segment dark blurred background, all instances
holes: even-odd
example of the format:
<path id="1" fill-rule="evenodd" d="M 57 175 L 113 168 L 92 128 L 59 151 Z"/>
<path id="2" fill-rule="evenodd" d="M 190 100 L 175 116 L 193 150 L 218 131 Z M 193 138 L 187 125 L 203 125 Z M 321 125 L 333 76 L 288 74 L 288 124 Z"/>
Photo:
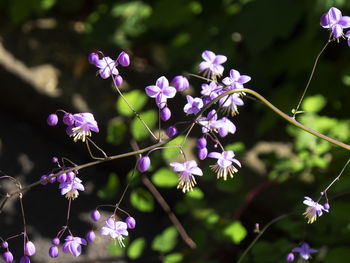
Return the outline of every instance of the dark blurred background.
<path id="1" fill-rule="evenodd" d="M 100 134 L 93 134 L 93 140 L 110 155 L 132 151 L 131 142 L 136 140 L 140 148 L 154 142 L 146 135 L 137 133 L 136 119 L 128 113 L 112 87 L 110 80 L 102 80 L 96 73 L 96 68 L 87 62 L 89 52 L 100 51 L 115 59 L 122 50 L 131 56 L 131 67 L 119 69 L 124 81 L 121 90 L 142 105 L 137 106 L 151 124 L 156 120 L 154 101 L 143 96 L 144 88 L 163 75 L 170 80 L 178 74 L 197 73 L 203 50 L 210 50 L 228 57 L 225 67 L 225 76 L 232 67 L 253 78 L 244 86 L 258 92 L 288 114 L 295 108 L 307 82 L 316 57 L 327 41 L 329 32 L 319 25 L 320 16 L 333 5 L 350 15 L 350 4 L 345 1 L 244 0 L 194 1 L 185 0 L 121 1 L 93 0 L 0 0 L 0 79 L 1 83 L 0 108 L 0 171 L 17 178 L 25 185 L 38 180 L 42 174 L 49 173 L 54 166 L 51 162 L 52 156 L 65 157 L 79 164 L 92 161 L 84 144 L 73 142 L 65 133 L 63 124 L 53 128 L 46 125 L 46 117 L 58 109 L 74 112 L 92 112 L 99 124 Z M 176 187 L 176 183 L 167 163 L 175 158 L 174 153 L 159 152 L 152 154 L 152 170 L 146 175 L 158 188 L 197 245 L 196 249 L 189 248 L 176 233 L 168 217 L 142 182 L 141 175 L 136 175 L 121 206 L 137 219 L 137 228 L 129 232 L 127 248 L 122 250 L 107 238 L 99 237 L 84 250 L 77 262 L 235 262 L 254 237 L 253 229 L 256 222 L 262 226 L 281 214 L 296 211 L 294 215 L 283 220 L 268 230 L 245 258 L 245 262 L 285 262 L 285 255 L 301 241 L 305 240 L 320 251 L 314 258 L 315 262 L 347 262 L 350 252 L 350 229 L 348 196 L 349 172 L 345 171 L 341 181 L 329 191 L 331 210 L 310 227 L 301 216 L 303 209 L 302 201 L 305 194 L 317 200 L 319 194 L 339 172 L 349 156 L 349 152 L 331 145 L 292 127 L 262 104 L 247 98 L 238 116 L 233 118 L 238 133 L 223 140 L 230 149 L 234 149 L 243 167 L 234 179 L 225 182 L 218 180 L 208 167 L 214 160 L 203 161 L 200 166 L 205 170 L 205 175 L 197 180 L 198 186 L 192 194 L 183 195 Z M 333 41 L 322 54 L 302 108 L 307 112 L 297 117 L 303 124 L 349 144 L 350 140 L 349 120 L 350 50 L 345 40 L 340 39 L 339 43 Z M 78 236 L 83 236 L 91 227 L 97 231 L 101 225 L 92 224 L 88 214 L 98 205 L 118 202 L 136 160 L 132 157 L 81 170 L 80 177 L 85 182 L 86 190 L 73 204 L 70 228 Z M 67 201 L 60 195 L 56 184 L 36 187 L 23 195 L 29 235 L 37 245 L 38 254 L 32 258 L 36 262 L 47 262 L 50 241 L 65 222 Z M 18 200 L 11 200 L 0 215 L 0 236 L 5 239 L 22 231 Z M 171 123 L 186 119 L 182 112 L 186 96 L 179 95 L 169 103 L 172 112 Z M 199 97 L 201 81 L 190 77 L 191 88 L 187 93 Z M 10 248 L 18 259 L 22 255 L 21 239 L 10 241 Z M 187 144 L 187 150 L 195 156 L 195 137 L 200 135 L 196 129 Z M 1 194 L 15 189 L 5 180 L 0 180 Z M 62 251 L 56 262 L 76 261 L 70 256 L 64 257 Z M 103 216 L 110 216 L 112 211 L 105 210 Z"/>

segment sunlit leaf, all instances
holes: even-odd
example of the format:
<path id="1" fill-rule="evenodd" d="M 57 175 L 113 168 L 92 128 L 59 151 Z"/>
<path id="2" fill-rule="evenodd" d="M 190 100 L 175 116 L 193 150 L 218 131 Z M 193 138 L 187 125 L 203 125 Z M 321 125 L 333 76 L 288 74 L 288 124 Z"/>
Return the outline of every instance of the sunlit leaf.
<path id="1" fill-rule="evenodd" d="M 129 105 L 132 105 L 133 109 L 137 112 L 139 112 L 144 106 L 147 102 L 148 99 L 144 92 L 143 92 L 139 90 L 133 90 L 131 91 L 123 94 L 124 98 L 128 101 Z M 126 103 L 123 98 L 119 96 L 117 102 L 117 109 L 120 114 L 126 116 L 133 116 L 133 112 Z"/>
<path id="2" fill-rule="evenodd" d="M 140 140 L 144 139 L 150 136 L 150 133 L 137 117 L 135 117 L 132 122 L 131 125 L 131 131 L 134 138 L 139 141 Z M 150 110 L 139 114 L 142 119 L 148 126 L 151 130 L 153 130 L 157 122 L 157 114 L 154 110 Z"/>
<path id="3" fill-rule="evenodd" d="M 164 257 L 163 262 L 164 263 L 177 263 L 182 261 L 183 257 L 184 256 L 180 253 L 171 253 L 173 254 L 169 254 Z"/>
<path id="4" fill-rule="evenodd" d="M 144 189 L 140 188 L 136 188 L 138 189 L 133 190 L 130 195 L 130 201 L 133 206 L 137 209 L 143 212 L 149 212 L 153 211 L 154 207 L 154 201 L 153 197 L 149 192 Z"/>
<path id="5" fill-rule="evenodd" d="M 238 221 L 235 221 L 231 223 L 226 227 L 225 227 L 223 231 L 224 235 L 228 237 L 233 243 L 238 244 L 246 237 L 247 233 L 247 232 L 244 226 Z"/>
<path id="6" fill-rule="evenodd" d="M 141 237 L 136 239 L 128 246 L 128 248 L 127 253 L 128 257 L 132 259 L 136 259 L 140 257 L 146 245 L 146 239 Z"/>
<path id="7" fill-rule="evenodd" d="M 323 108 L 326 104 L 326 100 L 324 96 L 320 95 L 316 95 L 314 96 L 310 96 L 305 98 L 301 106 L 304 111 L 308 112 L 312 112 L 316 113 L 323 109 Z"/>
<path id="8" fill-rule="evenodd" d="M 171 226 L 164 230 L 161 234 L 156 236 L 153 241 L 152 244 L 152 249 L 159 252 L 166 253 L 172 250 L 175 246 L 177 242 L 177 239 L 178 233 L 175 227 L 173 226 Z"/>
<path id="9" fill-rule="evenodd" d="M 178 177 L 176 173 L 171 170 L 167 168 L 161 168 L 153 174 L 152 178 L 152 182 L 157 186 L 162 187 L 173 187 L 177 185 L 178 183 Z"/>
<path id="10" fill-rule="evenodd" d="M 110 173 L 108 179 L 107 184 L 101 189 L 97 191 L 97 194 L 99 198 L 104 199 L 114 199 L 119 189 L 119 184 L 120 184 L 118 176 L 114 173 Z"/>

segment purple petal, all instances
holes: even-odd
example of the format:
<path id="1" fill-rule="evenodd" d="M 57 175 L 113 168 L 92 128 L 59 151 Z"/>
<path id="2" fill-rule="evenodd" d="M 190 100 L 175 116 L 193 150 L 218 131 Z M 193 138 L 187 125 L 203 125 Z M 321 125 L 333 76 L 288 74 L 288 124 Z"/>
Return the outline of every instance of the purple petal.
<path id="1" fill-rule="evenodd" d="M 234 162 L 237 166 L 241 167 L 241 163 L 236 159 L 233 159 L 232 162 Z"/>
<path id="2" fill-rule="evenodd" d="M 238 80 L 239 83 L 243 84 L 249 82 L 251 79 L 251 77 L 246 75 L 242 75 Z"/>
<path id="3" fill-rule="evenodd" d="M 328 13 L 326 13 L 322 15 L 320 19 L 320 25 L 324 28 L 329 28 L 329 24 L 330 24 Z"/>
<path id="4" fill-rule="evenodd" d="M 333 33 L 335 38 L 338 38 L 342 36 L 343 30 L 341 25 L 337 24 L 332 28 Z"/>
<path id="5" fill-rule="evenodd" d="M 206 50 L 206 52 L 205 50 L 202 54 L 202 58 L 206 61 L 212 62 L 216 57 L 215 53 L 214 53 L 211 51 Z"/>
<path id="6" fill-rule="evenodd" d="M 163 77 L 158 78 L 156 82 L 156 86 L 158 86 L 161 90 L 169 86 L 169 82 L 166 77 L 162 76 Z"/>
<path id="7" fill-rule="evenodd" d="M 330 8 L 330 9 L 328 13 L 329 15 L 329 19 L 332 24 L 335 23 L 336 23 L 342 18 L 342 14 L 340 10 L 334 7 Z"/>
<path id="8" fill-rule="evenodd" d="M 216 158 L 217 159 L 221 158 L 222 155 L 220 153 L 216 152 L 212 152 L 208 154 L 208 157 L 212 158 Z"/>
<path id="9" fill-rule="evenodd" d="M 231 69 L 230 72 L 230 77 L 235 80 L 237 80 L 240 76 L 240 74 L 237 70 Z"/>
<path id="10" fill-rule="evenodd" d="M 157 96 L 160 92 L 160 90 L 158 86 L 152 85 L 151 86 L 147 86 L 145 89 L 146 93 L 148 96 L 153 98 Z"/>
<path id="11" fill-rule="evenodd" d="M 222 64 L 227 61 L 227 57 L 223 55 L 217 55 L 214 60 L 213 63 L 216 64 Z"/>
<path id="12" fill-rule="evenodd" d="M 205 62 L 201 62 L 199 65 L 199 70 L 202 71 L 208 69 L 210 67 L 211 63 L 204 61 Z"/>
<path id="13" fill-rule="evenodd" d="M 173 98 L 174 97 L 176 93 L 176 89 L 174 87 L 170 86 L 167 86 L 163 88 L 162 91 L 165 96 L 169 98 Z"/>
<path id="14" fill-rule="evenodd" d="M 344 28 L 349 28 L 350 26 L 350 17 L 348 16 L 344 16 L 340 19 L 339 24 Z"/>
<path id="15" fill-rule="evenodd" d="M 203 174 L 202 170 L 198 167 L 194 167 L 190 169 L 191 174 L 198 175 L 198 176 L 202 176 Z"/>

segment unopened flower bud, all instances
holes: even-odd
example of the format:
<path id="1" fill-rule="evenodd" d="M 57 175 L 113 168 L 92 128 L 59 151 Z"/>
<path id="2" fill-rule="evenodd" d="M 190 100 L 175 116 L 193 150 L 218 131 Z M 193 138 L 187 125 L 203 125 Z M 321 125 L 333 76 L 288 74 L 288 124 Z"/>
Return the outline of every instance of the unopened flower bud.
<path id="1" fill-rule="evenodd" d="M 58 255 L 58 247 L 56 246 L 51 246 L 49 250 L 49 254 L 51 258 L 56 258 Z"/>
<path id="2" fill-rule="evenodd" d="M 136 225 L 136 221 L 132 216 L 131 218 L 130 216 L 126 218 L 126 223 L 128 228 L 130 229 L 134 229 Z"/>
<path id="3" fill-rule="evenodd" d="M 50 126 L 56 126 L 58 122 L 58 116 L 54 113 L 52 114 L 50 114 L 47 119 L 47 124 Z"/>
<path id="4" fill-rule="evenodd" d="M 63 123 L 69 126 L 72 126 L 74 123 L 74 118 L 72 114 L 70 113 L 65 113 L 63 117 Z"/>
<path id="5" fill-rule="evenodd" d="M 123 81 L 123 77 L 122 79 L 121 75 L 116 75 L 115 78 L 115 82 L 118 87 L 122 85 Z"/>
<path id="6" fill-rule="evenodd" d="M 75 173 L 72 171 L 70 171 L 66 173 L 67 175 L 67 180 L 72 181 L 73 181 L 75 177 Z"/>
<path id="7" fill-rule="evenodd" d="M 60 241 L 58 237 L 56 237 L 52 239 L 52 244 L 57 246 L 58 245 L 60 244 Z"/>
<path id="8" fill-rule="evenodd" d="M 145 157 L 142 157 L 139 161 L 137 166 L 138 170 L 142 173 L 146 171 L 147 171 L 150 166 L 150 158 L 147 156 L 143 156 Z"/>
<path id="9" fill-rule="evenodd" d="M 170 138 L 176 135 L 178 131 L 177 132 L 177 128 L 175 126 L 171 126 L 167 128 L 166 133 L 169 138 Z"/>
<path id="10" fill-rule="evenodd" d="M 207 156 L 208 155 L 208 151 L 207 148 L 201 148 L 200 150 L 199 148 L 198 155 L 198 156 L 200 160 L 204 160 Z"/>
<path id="11" fill-rule="evenodd" d="M 58 162 L 58 158 L 56 157 L 52 157 L 52 161 L 53 163 L 57 163 Z"/>
<path id="12" fill-rule="evenodd" d="M 47 176 L 52 178 L 49 179 L 49 181 L 51 184 L 55 182 L 56 181 L 56 177 L 54 176 L 55 177 L 50 177 L 53 176 L 52 172 L 51 174 L 50 174 Z"/>
<path id="13" fill-rule="evenodd" d="M 197 148 L 201 149 L 206 147 L 207 145 L 207 140 L 203 137 L 202 137 L 198 139 L 196 144 Z"/>
<path id="14" fill-rule="evenodd" d="M 65 173 L 58 175 L 57 180 L 59 183 L 63 183 L 66 182 L 67 178 L 67 174 Z"/>
<path id="15" fill-rule="evenodd" d="M 73 126 L 68 126 L 65 131 L 67 132 L 65 133 L 69 136 L 71 136 L 73 133 Z"/>
<path id="16" fill-rule="evenodd" d="M 92 231 L 90 231 L 86 234 L 86 238 L 89 242 L 93 242 L 95 238 L 95 234 L 94 231 L 90 230 Z"/>
<path id="17" fill-rule="evenodd" d="M 181 91 L 185 90 L 189 88 L 189 82 L 187 78 L 183 76 L 180 75 L 175 77 L 174 78 L 171 82 L 172 86 L 174 86 L 177 91 Z"/>
<path id="18" fill-rule="evenodd" d="M 98 63 L 99 59 L 99 57 L 97 53 L 93 52 L 89 54 L 88 59 L 89 63 L 93 65 L 96 65 Z"/>
<path id="19" fill-rule="evenodd" d="M 1 245 L 4 249 L 7 249 L 8 247 L 8 242 L 4 241 L 3 241 Z"/>
<path id="20" fill-rule="evenodd" d="M 126 67 L 130 65 L 130 60 L 129 56 L 126 52 L 122 51 L 124 52 L 121 52 L 118 58 L 118 60 L 119 64 L 123 66 L 124 67 Z"/>
<path id="21" fill-rule="evenodd" d="M 29 241 L 25 244 L 25 255 L 31 256 L 35 254 L 36 250 L 33 242 Z"/>
<path id="22" fill-rule="evenodd" d="M 20 260 L 20 263 L 30 263 L 31 262 L 29 257 L 27 256 L 22 256 Z"/>
<path id="23" fill-rule="evenodd" d="M 3 253 L 3 258 L 6 263 L 10 263 L 13 262 L 13 256 L 11 252 L 9 251 L 7 251 Z"/>
<path id="24" fill-rule="evenodd" d="M 165 121 L 169 120 L 171 116 L 171 112 L 169 108 L 168 107 L 164 107 L 161 111 L 160 114 L 160 118 L 164 121 Z"/>
<path id="25" fill-rule="evenodd" d="M 41 180 L 43 180 L 47 178 L 47 176 L 46 175 L 42 175 L 40 179 Z M 48 182 L 49 181 L 45 181 L 41 182 L 42 185 L 46 185 Z"/>
<path id="26" fill-rule="evenodd" d="M 329 203 L 325 203 L 323 207 L 324 207 L 325 210 L 329 210 L 330 208 L 330 207 Z"/>
<path id="27" fill-rule="evenodd" d="M 96 222 L 100 219 L 101 216 L 98 210 L 94 210 L 91 214 L 91 218 Z"/>
<path id="28" fill-rule="evenodd" d="M 289 253 L 286 258 L 286 261 L 289 262 L 293 262 L 294 260 L 294 254 L 293 253 Z"/>

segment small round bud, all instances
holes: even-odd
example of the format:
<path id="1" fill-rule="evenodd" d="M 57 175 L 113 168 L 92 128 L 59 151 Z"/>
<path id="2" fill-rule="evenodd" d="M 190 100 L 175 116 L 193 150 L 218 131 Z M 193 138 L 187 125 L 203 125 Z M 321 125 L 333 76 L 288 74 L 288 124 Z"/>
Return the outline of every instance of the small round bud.
<path id="1" fill-rule="evenodd" d="M 115 79 L 116 84 L 118 87 L 122 85 L 123 81 L 123 77 L 122 79 L 121 75 L 117 75 L 116 74 Z"/>
<path id="2" fill-rule="evenodd" d="M 118 60 L 119 64 L 123 66 L 124 67 L 128 67 L 130 64 L 130 60 L 129 56 L 126 52 L 122 51 L 124 52 L 121 52 L 118 58 Z"/>
<path id="3" fill-rule="evenodd" d="M 3 241 L 1 245 L 4 249 L 7 249 L 8 247 L 8 242 L 7 241 Z"/>
<path id="4" fill-rule="evenodd" d="M 142 173 L 146 171 L 147 171 L 150 166 L 151 162 L 150 163 L 150 158 L 147 156 L 143 156 L 145 157 L 142 157 L 139 161 L 137 165 L 137 169 Z"/>
<path id="5" fill-rule="evenodd" d="M 40 179 L 41 180 L 43 180 L 47 178 L 47 176 L 46 175 L 42 175 Z M 45 181 L 41 182 L 42 185 L 46 185 L 48 182 L 49 181 Z"/>
<path id="6" fill-rule="evenodd" d="M 56 238 L 52 239 L 52 244 L 57 246 L 58 245 L 60 244 L 60 241 L 58 237 L 54 237 Z"/>
<path id="7" fill-rule="evenodd" d="M 323 207 L 324 207 L 325 210 L 329 210 L 330 208 L 330 207 L 329 203 L 325 203 Z"/>
<path id="8" fill-rule="evenodd" d="M 207 148 L 201 148 L 203 149 L 199 149 L 198 154 L 198 156 L 200 160 L 204 160 L 207 156 L 208 152 Z"/>
<path id="9" fill-rule="evenodd" d="M 134 229 L 136 225 L 136 222 L 134 218 L 129 216 L 129 217 L 126 218 L 126 220 L 127 228 L 132 229 Z"/>
<path id="10" fill-rule="evenodd" d="M 189 82 L 187 78 L 183 76 L 179 75 L 175 77 L 174 78 L 171 82 L 171 83 L 175 88 L 177 91 L 181 91 L 185 90 L 189 88 Z"/>
<path id="11" fill-rule="evenodd" d="M 56 177 L 54 177 L 56 176 L 52 177 L 49 179 L 49 183 L 51 183 L 51 184 L 55 182 L 56 181 Z M 48 177 L 53 176 L 52 172 L 51 174 L 48 175 Z"/>
<path id="12" fill-rule="evenodd" d="M 170 138 L 176 135 L 177 133 L 177 128 L 175 126 L 171 126 L 167 128 L 166 133 L 169 138 Z"/>
<path id="13" fill-rule="evenodd" d="M 293 253 L 289 253 L 286 258 L 286 261 L 289 262 L 293 262 L 294 260 L 294 254 Z"/>
<path id="14" fill-rule="evenodd" d="M 25 244 L 25 255 L 31 256 L 35 254 L 36 250 L 34 245 L 33 242 L 29 241 Z"/>
<path id="15" fill-rule="evenodd" d="M 94 210 L 91 214 L 91 219 L 92 217 L 93 221 L 97 222 L 100 218 L 101 216 L 98 210 Z"/>
<path id="16" fill-rule="evenodd" d="M 86 234 L 86 238 L 89 242 L 93 242 L 95 238 L 95 234 L 94 231 L 90 230 L 92 231 L 90 231 Z"/>
<path id="17" fill-rule="evenodd" d="M 51 258 L 56 258 L 58 255 L 58 247 L 56 246 L 51 246 L 49 250 L 49 254 Z"/>
<path id="18" fill-rule="evenodd" d="M 72 171 L 68 171 L 70 172 L 66 173 L 67 175 L 67 179 L 65 180 L 72 181 L 73 181 L 75 177 L 75 173 Z"/>
<path id="19" fill-rule="evenodd" d="M 58 158 L 56 157 L 52 157 L 52 161 L 53 163 L 57 163 L 58 162 Z"/>
<path id="20" fill-rule="evenodd" d="M 167 121 L 169 120 L 171 116 L 171 112 L 169 108 L 168 107 L 164 107 L 161 111 L 160 113 L 160 117 L 163 121 Z"/>
<path id="21" fill-rule="evenodd" d="M 63 183 L 66 182 L 67 178 L 67 174 L 65 173 L 58 175 L 57 180 L 59 183 Z"/>
<path id="22" fill-rule="evenodd" d="M 20 260 L 20 263 L 30 263 L 31 262 L 29 257 L 27 256 L 22 256 Z"/>
<path id="23" fill-rule="evenodd" d="M 203 137 L 202 137 L 198 139 L 196 144 L 197 148 L 202 149 L 202 148 L 206 148 L 207 144 L 207 140 Z"/>
<path id="24" fill-rule="evenodd" d="M 74 118 L 72 114 L 70 113 L 65 113 L 63 117 L 63 123 L 69 126 L 72 126 L 74 123 Z"/>
<path id="25" fill-rule="evenodd" d="M 10 263 L 13 262 L 13 256 L 11 252 L 9 251 L 7 251 L 3 253 L 3 258 L 6 263 Z"/>
<path id="26" fill-rule="evenodd" d="M 93 52 L 89 54 L 88 59 L 89 63 L 93 65 L 96 65 L 98 63 L 99 59 L 99 57 L 97 53 Z"/>
<path id="27" fill-rule="evenodd" d="M 50 114 L 47 119 L 47 124 L 50 126 L 56 126 L 58 122 L 58 117 L 57 115 L 53 113 L 54 114 Z"/>

